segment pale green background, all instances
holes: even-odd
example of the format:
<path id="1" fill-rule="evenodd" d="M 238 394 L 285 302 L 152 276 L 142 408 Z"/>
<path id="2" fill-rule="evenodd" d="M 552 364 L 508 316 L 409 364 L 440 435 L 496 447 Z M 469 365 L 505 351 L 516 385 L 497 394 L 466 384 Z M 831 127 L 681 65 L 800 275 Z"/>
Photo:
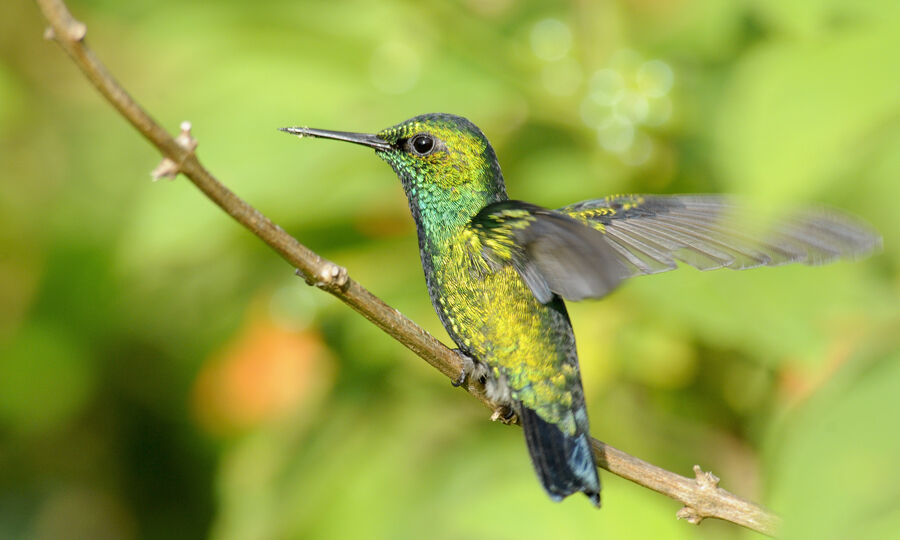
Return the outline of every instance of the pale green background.
<path id="1" fill-rule="evenodd" d="M 372 132 L 422 112 L 452 112 L 469 117 L 493 140 L 512 196 L 550 207 L 617 192 L 740 192 L 765 214 L 795 203 L 827 203 L 865 218 L 884 234 L 884 252 L 863 262 L 704 274 L 691 269 L 634 280 L 605 301 L 571 305 L 594 434 L 615 446 L 686 476 L 695 462 L 719 475 L 725 488 L 781 512 L 787 538 L 885 538 L 900 529 L 900 308 L 900 6 L 897 2 L 633 0 L 550 4 L 509 0 L 442 2 L 203 2 L 95 0 L 71 3 L 88 28 L 88 42 L 126 88 L 169 130 L 191 120 L 202 160 L 222 181 L 309 246 L 348 268 L 352 276 L 446 342 L 426 295 L 411 221 L 397 179 L 369 150 L 288 137 L 275 130 L 287 124 Z M 580 496 L 553 505 L 538 487 L 519 430 L 488 422 L 488 411 L 348 308 L 293 276 L 291 268 L 182 180 L 149 182 L 159 156 L 97 95 L 55 44 L 41 40 L 44 25 L 34 4 L 5 1 L 0 26 L 0 538 L 572 538 L 741 538 L 757 536 L 730 524 L 709 521 L 697 528 L 674 519 L 677 503 L 604 472 L 604 508 L 597 512 Z M 201 380 L 237 356 L 246 368 L 236 382 L 245 390 L 212 405 Z M 253 404 L 237 398 L 269 400 L 279 390 L 292 397 L 245 418 Z M 287 377 L 265 347 L 287 341 Z"/>

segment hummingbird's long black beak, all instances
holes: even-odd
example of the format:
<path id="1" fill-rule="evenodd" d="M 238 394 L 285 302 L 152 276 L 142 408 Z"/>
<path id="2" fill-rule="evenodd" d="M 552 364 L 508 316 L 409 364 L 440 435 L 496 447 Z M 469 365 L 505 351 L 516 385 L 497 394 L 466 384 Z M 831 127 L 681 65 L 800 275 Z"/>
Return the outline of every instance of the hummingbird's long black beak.
<path id="1" fill-rule="evenodd" d="M 303 127 L 287 127 L 278 129 L 281 131 L 295 135 L 299 137 L 310 137 L 331 139 L 358 144 L 384 151 L 393 149 L 390 143 L 374 134 L 368 134 L 325 130 Z"/>

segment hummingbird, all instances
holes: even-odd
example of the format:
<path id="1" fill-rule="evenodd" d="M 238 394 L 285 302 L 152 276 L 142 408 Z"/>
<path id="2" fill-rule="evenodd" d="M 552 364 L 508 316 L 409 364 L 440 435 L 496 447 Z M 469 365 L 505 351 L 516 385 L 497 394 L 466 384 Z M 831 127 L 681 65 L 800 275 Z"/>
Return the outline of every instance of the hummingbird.
<path id="1" fill-rule="evenodd" d="M 772 221 L 766 229 L 749 227 L 761 213 L 752 211 L 733 198 L 719 195 L 620 195 L 580 202 L 554 210 L 509 198 L 496 154 L 483 132 L 467 119 L 450 114 L 431 113 L 418 116 L 373 134 L 292 127 L 280 129 L 296 136 L 339 140 L 368 147 L 393 168 L 403 187 L 416 226 L 420 254 L 431 302 L 466 365 L 456 385 L 473 376 L 484 383 L 488 398 L 522 425 L 532 464 L 545 491 L 554 502 L 581 491 L 599 508 L 601 484 L 591 449 L 588 419 L 573 331 L 564 301 L 603 298 L 629 277 L 674 270 L 680 261 L 701 270 L 727 268 L 735 270 L 797 262 L 812 265 L 869 254 L 880 245 L 880 236 L 866 224 L 832 209 L 806 209 Z"/>

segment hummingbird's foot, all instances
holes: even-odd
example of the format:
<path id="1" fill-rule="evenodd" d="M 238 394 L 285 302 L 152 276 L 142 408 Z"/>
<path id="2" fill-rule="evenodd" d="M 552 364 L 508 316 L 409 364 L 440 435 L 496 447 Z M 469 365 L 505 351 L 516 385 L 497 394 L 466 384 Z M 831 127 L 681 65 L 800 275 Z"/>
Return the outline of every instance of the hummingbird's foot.
<path id="1" fill-rule="evenodd" d="M 461 386 L 466 380 L 469 375 L 475 372 L 476 368 L 474 360 L 469 356 L 457 348 L 452 350 L 462 359 L 462 369 L 458 378 L 452 381 L 451 382 L 452 386 L 457 387 Z"/>
<path id="2" fill-rule="evenodd" d="M 498 420 L 504 424 L 508 425 L 516 422 L 517 418 L 515 411 L 511 407 L 505 406 L 501 406 L 495 409 L 491 417 L 491 421 L 498 421 Z"/>

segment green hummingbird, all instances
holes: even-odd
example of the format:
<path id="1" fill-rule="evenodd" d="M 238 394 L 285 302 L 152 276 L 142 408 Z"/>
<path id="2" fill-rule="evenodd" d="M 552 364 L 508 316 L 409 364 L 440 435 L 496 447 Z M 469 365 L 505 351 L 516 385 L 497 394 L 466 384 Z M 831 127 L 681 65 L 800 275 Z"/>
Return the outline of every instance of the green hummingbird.
<path id="1" fill-rule="evenodd" d="M 553 501 L 581 491 L 596 505 L 600 506 L 600 482 L 591 450 L 588 421 L 574 336 L 564 301 L 604 297 L 628 277 L 676 269 L 678 260 L 705 271 L 720 268 L 740 269 L 789 263 L 822 264 L 839 258 L 863 256 L 878 247 L 881 237 L 868 226 L 838 212 L 821 209 L 801 211 L 774 222 L 766 231 L 748 227 L 756 215 L 731 198 L 715 195 L 658 196 L 624 195 L 584 201 L 554 210 L 508 198 L 496 153 L 482 131 L 467 119 L 449 114 L 423 114 L 371 135 L 299 127 L 281 129 L 295 135 L 340 140 L 370 147 L 392 167 L 401 180 L 415 224 L 428 293 L 441 322 L 467 362 L 458 384 L 467 376 L 480 378 L 498 409 L 515 413 L 523 428 L 530 456 L 540 482 Z"/>

